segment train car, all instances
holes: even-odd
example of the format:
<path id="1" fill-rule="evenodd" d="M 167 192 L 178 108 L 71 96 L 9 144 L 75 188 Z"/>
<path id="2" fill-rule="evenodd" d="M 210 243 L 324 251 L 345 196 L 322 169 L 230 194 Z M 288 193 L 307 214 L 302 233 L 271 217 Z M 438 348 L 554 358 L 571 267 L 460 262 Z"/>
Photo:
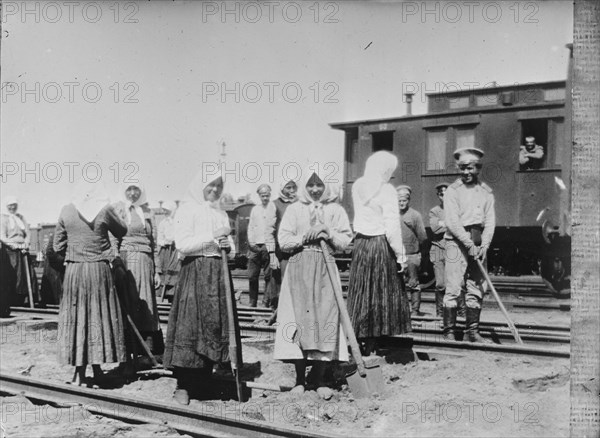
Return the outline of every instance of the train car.
<path id="1" fill-rule="evenodd" d="M 481 178 L 493 188 L 495 194 L 497 227 L 489 256 L 489 269 L 496 274 L 513 275 L 538 274 L 548 266 L 548 230 L 542 231 L 540 219 L 544 217 L 553 224 L 560 224 L 566 204 L 565 198 L 570 192 L 571 143 L 566 80 L 548 82 L 489 87 L 464 91 L 427 94 L 428 112 L 422 115 L 412 115 L 409 107 L 405 116 L 390 118 L 331 123 L 331 127 L 345 132 L 345 155 L 344 190 L 349 194 L 355 180 L 363 174 L 365 160 L 375 151 L 386 150 L 398 155 L 400 164 L 392 179 L 393 185 L 408 184 L 414 189 L 410 205 L 426 218 L 430 209 L 438 203 L 435 185 L 443 181 L 451 182 L 460 177 L 451 154 L 459 147 L 477 147 L 484 151 L 485 155 Z M 544 152 L 539 168 L 525 170 L 518 163 L 519 150 L 528 136 L 534 136 L 537 144 L 543 146 Z M 565 237 L 552 256 L 551 266 L 555 264 L 558 258 L 562 259 L 563 279 L 568 274 L 565 269 L 570 253 L 570 239 L 564 229 L 560 234 Z M 345 196 L 344 206 L 352 218 L 351 196 Z M 563 290 L 565 285 L 556 285 Z"/>

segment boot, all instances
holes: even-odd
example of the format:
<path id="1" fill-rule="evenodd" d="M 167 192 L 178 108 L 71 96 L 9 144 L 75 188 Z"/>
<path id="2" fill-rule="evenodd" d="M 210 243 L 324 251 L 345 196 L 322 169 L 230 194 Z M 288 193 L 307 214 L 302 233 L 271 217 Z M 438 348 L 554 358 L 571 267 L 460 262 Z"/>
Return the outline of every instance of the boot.
<path id="1" fill-rule="evenodd" d="M 411 307 L 412 305 L 411 314 L 413 316 L 418 316 L 420 313 L 421 293 L 421 289 L 416 288 L 412 290 L 411 297 Z"/>
<path id="2" fill-rule="evenodd" d="M 457 315 L 460 317 L 465 318 L 466 316 L 466 307 L 465 296 L 464 292 L 461 292 L 457 299 L 458 305 L 458 310 Z"/>
<path id="3" fill-rule="evenodd" d="M 443 315 L 443 300 L 445 292 L 444 290 L 440 290 L 436 289 L 435 292 L 436 317 L 442 317 Z"/>
<path id="4" fill-rule="evenodd" d="M 445 340 L 451 341 L 455 341 L 455 332 L 457 313 L 457 307 L 443 307 L 443 335 Z"/>
<path id="5" fill-rule="evenodd" d="M 468 307 L 466 309 L 466 332 L 468 341 L 472 342 L 487 343 L 492 343 L 488 340 L 483 338 L 479 333 L 479 325 L 481 309 Z"/>

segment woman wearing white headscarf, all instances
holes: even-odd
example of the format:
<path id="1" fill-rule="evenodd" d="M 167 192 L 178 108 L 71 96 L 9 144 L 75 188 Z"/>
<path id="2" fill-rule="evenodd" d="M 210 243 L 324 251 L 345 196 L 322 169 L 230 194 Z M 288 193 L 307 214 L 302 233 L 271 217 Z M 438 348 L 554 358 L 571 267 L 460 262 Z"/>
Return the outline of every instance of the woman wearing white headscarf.
<path id="1" fill-rule="evenodd" d="M 403 266 L 406 262 L 406 257 L 402 239 L 399 210 L 396 191 L 389 181 L 398 164 L 397 156 L 385 151 L 378 151 L 367 159 L 364 175 L 355 182 L 352 188 L 353 205 L 355 214 L 353 226 L 356 233 L 351 264 L 347 302 L 356 337 L 365 342 L 365 354 L 370 354 L 377 338 L 411 332 L 410 309 L 405 289 L 399 278 L 397 265 Z"/>
<path id="2" fill-rule="evenodd" d="M 334 292 L 320 244 L 322 239 L 335 251 L 343 250 L 349 245 L 352 235 L 347 214 L 341 206 L 335 202 L 337 193 L 331 185 L 311 169 L 304 173 L 305 178 L 299 188 L 299 201 L 288 207 L 281 222 L 278 237 L 281 250 L 291 254 L 283 280 L 277 318 L 277 327 L 274 352 L 274 359 L 293 362 L 296 369 L 296 386 L 293 393 L 303 393 L 306 384 L 305 377 L 307 361 L 313 361 L 313 383 L 317 388 L 324 387 L 323 374 L 326 362 L 348 360 L 348 353 L 345 335 L 340 324 L 339 311 Z"/>
<path id="3" fill-rule="evenodd" d="M 73 382 L 80 385 L 84 382 L 86 366 L 92 364 L 95 378 L 100 377 L 102 372 L 99 364 L 125 361 L 125 345 L 123 321 L 120 304 L 114 286 L 109 262 L 112 258 L 112 253 L 109 232 L 119 238 L 127 232 L 126 224 L 109 203 L 109 197 L 101 183 L 89 184 L 81 182 L 73 201 L 62 208 L 54 236 L 54 251 L 65 258 L 66 266 L 58 323 L 59 336 L 58 353 L 59 363 L 76 366 Z"/>
<path id="4" fill-rule="evenodd" d="M 172 299 L 173 293 L 173 287 L 176 285 L 180 268 L 180 261 L 178 252 L 176 249 L 174 237 L 174 219 L 177 209 L 176 203 L 171 201 L 166 201 L 161 207 L 168 212 L 166 216 L 158 226 L 157 246 L 159 247 L 157 268 L 159 273 L 162 287 L 165 288 L 164 296 Z"/>
<path id="5" fill-rule="evenodd" d="M 28 274 L 24 258 L 28 256 L 30 241 L 30 229 L 28 224 L 23 216 L 17 212 L 18 206 L 18 201 L 16 197 L 12 196 L 8 196 L 3 199 L 5 208 L 0 217 L 0 240 L 4 248 L 5 255 L 8 259 L 6 277 L 5 281 L 8 288 L 3 294 L 3 306 L 8 310 L 10 305 L 15 306 L 22 306 L 28 299 L 28 294 L 27 275 L 30 276 L 34 301 L 39 301 L 39 296 L 37 288 L 37 280 L 31 267 Z"/>
<path id="6" fill-rule="evenodd" d="M 229 333 L 225 281 L 221 257 L 221 249 L 225 249 L 232 256 L 234 251 L 233 241 L 230 235 L 229 220 L 227 214 L 220 209 L 219 202 L 223 189 L 223 179 L 199 172 L 190 185 L 186 197 L 176 212 L 174 234 L 175 244 L 183 259 L 170 313 L 163 362 L 165 366 L 174 368 L 174 374 L 177 379 L 177 388 L 173 397 L 178 403 L 189 404 L 190 392 L 195 384 L 211 377 L 214 363 L 222 363 L 229 360 Z"/>
<path id="7" fill-rule="evenodd" d="M 154 255 L 156 246 L 155 237 L 157 231 L 154 216 L 147 204 L 146 192 L 143 186 L 138 183 L 126 184 L 122 192 L 124 199 L 119 205 L 125 215 L 128 229 L 127 233 L 119 242 L 119 254 L 127 274 L 128 297 L 133 297 L 132 309 L 127 309 L 153 354 L 160 355 L 164 350 L 164 340 L 160 325 L 156 301 L 155 284 L 159 281 L 156 273 Z"/>

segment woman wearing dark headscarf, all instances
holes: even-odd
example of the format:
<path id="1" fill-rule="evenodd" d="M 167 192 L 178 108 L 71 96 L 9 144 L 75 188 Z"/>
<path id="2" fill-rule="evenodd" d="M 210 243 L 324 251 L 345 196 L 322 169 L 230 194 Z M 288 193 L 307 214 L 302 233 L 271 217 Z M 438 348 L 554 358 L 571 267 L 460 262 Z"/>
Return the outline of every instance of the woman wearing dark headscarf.
<path id="1" fill-rule="evenodd" d="M 351 264 L 347 302 L 356 337 L 365 342 L 365 354 L 369 354 L 375 348 L 377 338 L 411 332 L 410 308 L 404 286 L 398 276 L 398 268 L 407 262 L 401 234 L 399 209 L 397 200 L 396 191 L 389 181 L 398 164 L 397 156 L 385 151 L 378 151 L 367 159 L 364 175 L 355 182 L 352 188 L 353 203 L 355 215 L 353 225 L 356 233 Z"/>
<path id="2" fill-rule="evenodd" d="M 40 301 L 37 285 L 37 279 L 31 265 L 27 263 L 25 259 L 28 255 L 30 240 L 30 228 L 23 215 L 17 212 L 18 208 L 18 201 L 16 197 L 12 196 L 7 196 L 3 199 L 5 206 L 5 211 L 1 214 L 0 221 L 0 240 L 4 247 L 6 257 L 8 261 L 7 267 L 7 276 L 5 280 L 8 287 L 6 294 L 9 304 L 13 306 L 22 306 L 29 301 L 28 281 L 27 276 L 29 274 L 34 301 Z M 29 265 L 29 272 L 27 268 Z"/>
<path id="3" fill-rule="evenodd" d="M 229 341 L 228 320 L 225 281 L 221 256 L 221 248 L 232 253 L 233 241 L 230 236 L 229 221 L 227 214 L 220 209 L 219 202 L 223 189 L 222 177 L 212 178 L 199 172 L 190 185 L 186 198 L 177 211 L 175 218 L 175 244 L 183 259 L 178 282 L 175 291 L 169 318 L 164 359 L 164 366 L 174 368 L 174 374 L 177 379 L 177 388 L 173 397 L 178 403 L 189 404 L 190 392 L 194 384 L 211 377 L 214 363 L 221 363 L 229 360 Z"/>
<path id="4" fill-rule="evenodd" d="M 155 270 L 155 244 L 156 226 L 153 213 L 148 207 L 144 187 L 137 183 L 127 184 L 123 192 L 125 199 L 119 206 L 123 211 L 127 220 L 128 233 L 119 241 L 119 254 L 127 274 L 128 297 L 135 297 L 134 309 L 128 309 L 137 328 L 153 353 L 159 355 L 164 352 L 164 340 L 160 325 L 156 302 L 155 283 L 159 283 L 159 278 Z"/>
<path id="5" fill-rule="evenodd" d="M 293 362 L 296 369 L 296 384 L 293 393 L 304 393 L 307 361 L 312 361 L 313 367 L 314 386 L 318 388 L 324 387 L 323 375 L 327 361 L 348 361 L 348 352 L 345 335 L 340 323 L 339 309 L 320 244 L 321 239 L 335 250 L 344 250 L 350 242 L 352 235 L 347 214 L 341 206 L 335 202 L 338 195 L 334 188 L 313 171 L 309 169 L 305 174 L 304 184 L 300 185 L 300 201 L 288 207 L 281 222 L 278 238 L 282 250 L 291 255 L 283 280 L 278 310 L 274 354 L 275 359 Z M 331 393 L 327 387 L 319 391 Z"/>
<path id="6" fill-rule="evenodd" d="M 127 226 L 110 204 L 107 192 L 100 183 L 89 184 L 81 182 L 73 202 L 63 207 L 56 227 L 54 239 L 54 249 L 57 254 L 64 257 L 67 263 L 63 287 L 63 295 L 60 306 L 58 324 L 59 336 L 58 355 L 60 363 L 76 366 L 73 383 L 80 385 L 84 382 L 86 366 L 92 363 L 95 379 L 103 374 L 99 364 L 125 361 L 125 345 L 123 320 L 119 301 L 114 286 L 109 262 L 112 258 L 111 244 L 109 238 L 109 232 L 118 238 L 123 236 L 127 231 Z"/>

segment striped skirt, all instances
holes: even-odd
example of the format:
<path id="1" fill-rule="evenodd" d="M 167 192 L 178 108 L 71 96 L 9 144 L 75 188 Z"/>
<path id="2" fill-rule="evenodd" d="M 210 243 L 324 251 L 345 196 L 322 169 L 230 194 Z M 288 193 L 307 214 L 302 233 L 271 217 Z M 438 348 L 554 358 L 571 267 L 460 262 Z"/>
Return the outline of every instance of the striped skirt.
<path id="1" fill-rule="evenodd" d="M 384 235 L 376 236 L 364 236 L 359 234 L 355 239 L 350 272 L 347 303 L 350 316 L 357 338 L 361 339 L 384 336 L 396 335 L 412 332 L 409 301 L 404 286 L 398 276 L 395 256 Z"/>
<path id="2" fill-rule="evenodd" d="M 109 264 L 105 261 L 99 262 L 73 263 L 67 263 L 63 288 L 63 295 L 60 305 L 58 324 L 58 357 L 61 364 L 79 366 L 94 364 L 125 362 L 125 344 L 123 320 L 120 306 L 114 285 Z"/>
<path id="3" fill-rule="evenodd" d="M 175 290 L 172 307 L 170 312 L 163 361 L 164 367 L 201 368 L 209 366 L 214 362 L 224 362 L 229 360 L 229 338 L 226 293 L 221 259 L 208 257 L 187 257 L 182 263 L 179 280 Z"/>

